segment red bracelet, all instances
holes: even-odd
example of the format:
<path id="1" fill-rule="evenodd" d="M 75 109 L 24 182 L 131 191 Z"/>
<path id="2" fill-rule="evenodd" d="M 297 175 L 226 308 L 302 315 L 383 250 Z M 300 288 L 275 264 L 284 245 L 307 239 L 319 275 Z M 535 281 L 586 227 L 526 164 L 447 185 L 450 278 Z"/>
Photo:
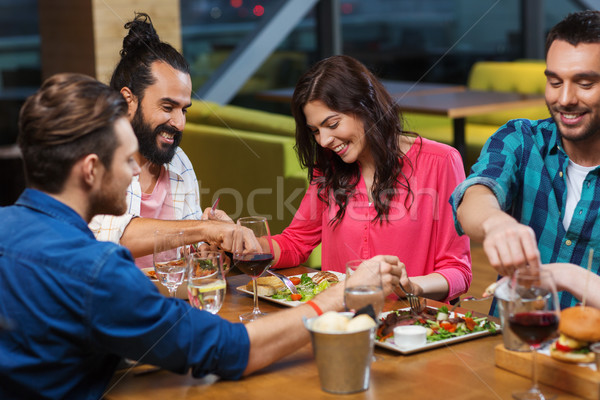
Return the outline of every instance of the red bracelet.
<path id="1" fill-rule="evenodd" d="M 323 312 L 318 305 L 311 300 L 310 300 L 306 302 L 306 304 L 311 306 L 316 312 L 318 316 L 320 316 L 324 313 Z"/>

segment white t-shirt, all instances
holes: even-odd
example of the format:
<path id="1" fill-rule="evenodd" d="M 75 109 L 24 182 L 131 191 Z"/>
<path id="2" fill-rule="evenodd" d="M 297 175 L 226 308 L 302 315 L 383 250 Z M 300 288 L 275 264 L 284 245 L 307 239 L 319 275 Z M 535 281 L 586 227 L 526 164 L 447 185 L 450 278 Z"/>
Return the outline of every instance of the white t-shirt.
<path id="1" fill-rule="evenodd" d="M 567 197 L 565 206 L 565 210 L 563 218 L 563 225 L 566 231 L 570 224 L 577 205 L 581 197 L 581 194 L 584 181 L 588 173 L 598 167 L 597 166 L 587 167 L 581 166 L 569 160 L 569 163 L 566 170 L 567 183 Z"/>

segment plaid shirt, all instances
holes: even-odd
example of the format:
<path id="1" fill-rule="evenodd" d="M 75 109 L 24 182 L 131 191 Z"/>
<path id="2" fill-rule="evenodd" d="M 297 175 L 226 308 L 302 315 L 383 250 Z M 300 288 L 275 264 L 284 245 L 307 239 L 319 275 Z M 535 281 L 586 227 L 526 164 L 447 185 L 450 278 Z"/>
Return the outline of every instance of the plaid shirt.
<path id="1" fill-rule="evenodd" d="M 450 200 L 453 208 L 456 229 L 461 234 L 465 234 L 456 218 L 456 210 L 467 188 L 476 184 L 481 184 L 491 189 L 497 198 L 501 208 L 522 223 L 531 227 L 536 235 L 542 263 L 567 262 L 586 266 L 590 249 L 596 248 L 592 269 L 598 275 L 600 264 L 600 218 L 599 214 L 600 200 L 599 167 L 588 173 L 583 184 L 581 197 L 575 209 L 569 228 L 566 232 L 562 222 L 565 210 L 567 186 L 566 182 L 566 170 L 568 163 L 568 157 L 562 146 L 557 126 L 552 119 L 536 120 L 516 119 L 509 122 L 500 128 L 487 142 L 482 151 L 468 178 L 456 188 Z M 578 301 L 570 294 L 563 291 L 560 295 L 561 308 L 575 305 Z"/>
<path id="2" fill-rule="evenodd" d="M 165 165 L 169 176 L 176 220 L 193 219 L 200 219 L 202 214 L 199 199 L 199 191 L 197 179 L 190 160 L 180 147 L 178 148 L 174 157 L 171 162 Z M 121 236 L 132 218 L 140 216 L 142 193 L 139 181 L 139 176 L 134 176 L 127 192 L 128 211 L 121 216 L 105 215 L 96 215 L 88 225 L 98 240 L 119 243 Z"/>

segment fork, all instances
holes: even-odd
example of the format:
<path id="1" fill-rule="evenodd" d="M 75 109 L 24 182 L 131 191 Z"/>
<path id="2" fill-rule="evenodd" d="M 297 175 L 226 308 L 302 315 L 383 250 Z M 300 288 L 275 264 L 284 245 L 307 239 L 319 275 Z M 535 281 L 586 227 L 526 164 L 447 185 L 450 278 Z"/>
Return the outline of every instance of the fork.
<path id="1" fill-rule="evenodd" d="M 411 310 L 414 314 L 420 314 L 424 309 L 426 305 L 426 301 L 421 302 L 418 296 L 414 295 L 414 294 L 409 292 L 404 288 L 400 282 L 399 281 L 399 286 L 400 288 L 405 294 L 410 306 Z"/>
<path id="2" fill-rule="evenodd" d="M 272 275 L 280 279 L 289 290 L 294 294 L 298 294 L 297 290 L 295 286 L 288 277 L 285 276 L 274 272 L 269 269 L 268 268 L 267 272 Z"/>

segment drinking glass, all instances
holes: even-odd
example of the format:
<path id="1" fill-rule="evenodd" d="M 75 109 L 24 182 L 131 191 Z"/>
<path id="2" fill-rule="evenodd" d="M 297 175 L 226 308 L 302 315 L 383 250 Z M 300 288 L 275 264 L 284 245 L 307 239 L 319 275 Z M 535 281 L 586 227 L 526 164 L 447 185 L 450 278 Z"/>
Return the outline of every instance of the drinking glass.
<path id="1" fill-rule="evenodd" d="M 208 252 L 219 252 L 221 255 L 221 261 L 223 272 L 223 276 L 226 276 L 230 270 L 232 266 L 232 260 L 231 253 L 221 249 L 215 245 L 211 245 L 205 242 L 201 242 L 197 243 L 191 244 L 189 249 L 191 254 L 195 253 L 199 254 L 204 255 Z"/>
<path id="2" fill-rule="evenodd" d="M 225 274 L 223 270 L 222 256 L 220 252 L 211 251 L 207 252 L 190 254 L 188 258 L 188 297 L 191 305 L 196 308 L 207 311 L 213 314 L 217 314 L 223 303 L 226 291 L 226 287 Z"/>
<path id="3" fill-rule="evenodd" d="M 187 246 L 185 246 L 184 236 L 183 232 L 171 232 L 155 231 L 154 236 L 154 248 L 153 259 L 154 267 L 158 280 L 168 289 L 170 297 L 174 297 L 178 287 L 184 281 L 187 265 L 186 267 Z"/>
<path id="4" fill-rule="evenodd" d="M 239 218 L 237 223 L 242 229 L 237 230 L 234 235 L 234 245 L 233 260 L 234 264 L 239 270 L 252 278 L 253 286 L 253 311 L 238 316 L 242 322 L 248 322 L 266 315 L 266 313 L 261 312 L 258 305 L 257 285 L 256 280 L 263 272 L 269 268 L 273 261 L 273 251 L 268 223 L 265 217 L 253 216 Z M 260 248 L 248 246 L 247 240 L 249 234 L 253 234 L 260 244 Z"/>
<path id="5" fill-rule="evenodd" d="M 344 300 L 346 310 L 355 312 L 360 309 L 370 304 L 374 310 L 377 321 L 383 309 L 384 301 L 384 297 L 382 283 L 381 279 L 380 262 L 372 260 L 353 260 L 346 263 L 346 278 L 344 282 Z M 353 275 L 360 265 L 364 263 L 364 267 L 368 272 L 368 274 L 355 277 Z"/>
<path id="6" fill-rule="evenodd" d="M 508 306 L 509 310 L 509 327 L 519 338 L 529 345 L 532 353 L 532 386 L 528 391 L 512 393 L 515 399 L 533 399 L 540 400 L 552 398 L 543 395 L 537 384 L 537 375 L 536 356 L 537 350 L 543 342 L 549 339 L 557 332 L 560 308 L 555 283 L 550 271 L 537 268 L 524 268 L 516 271 L 512 279 L 511 296 Z"/>

